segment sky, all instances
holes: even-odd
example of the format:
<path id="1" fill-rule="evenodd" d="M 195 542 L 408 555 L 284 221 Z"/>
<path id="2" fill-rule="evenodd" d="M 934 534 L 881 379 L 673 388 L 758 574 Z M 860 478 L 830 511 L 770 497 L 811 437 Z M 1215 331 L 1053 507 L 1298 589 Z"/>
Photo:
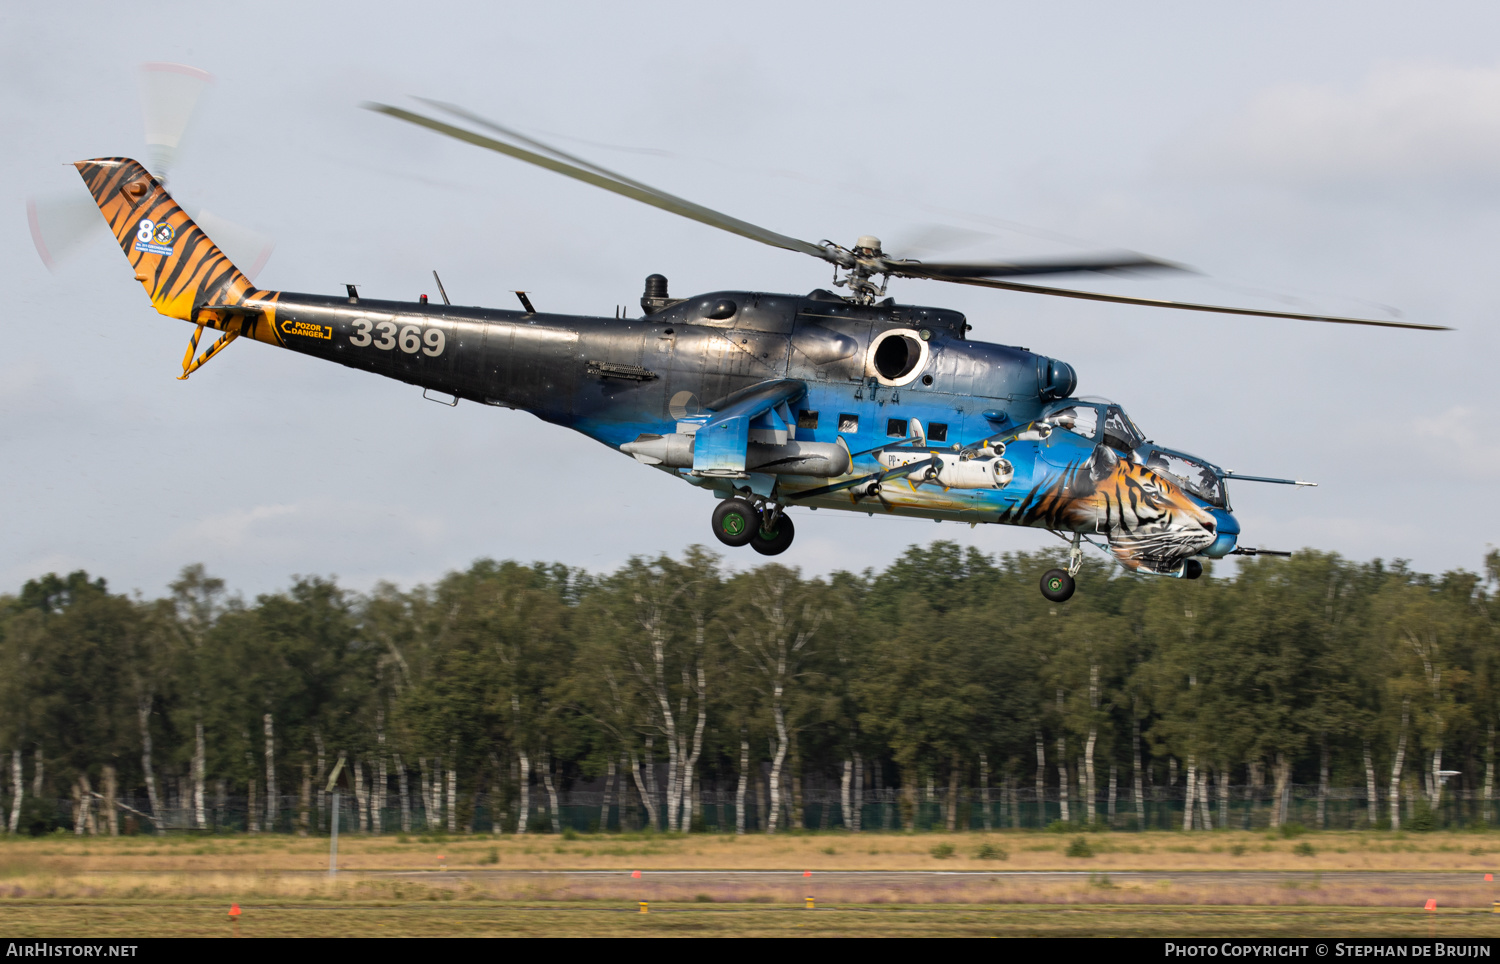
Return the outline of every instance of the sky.
<path id="1" fill-rule="evenodd" d="M 413 106 L 412 94 L 450 101 L 661 188 L 794 237 L 844 242 L 872 232 L 893 248 L 939 234 L 963 242 L 951 257 L 1023 257 L 1126 248 L 1192 266 L 1194 275 L 1086 278 L 1075 286 L 1124 294 L 1418 320 L 1457 331 L 1420 333 L 1112 306 L 916 281 L 892 283 L 898 301 L 964 310 L 978 339 L 1023 345 L 1074 364 L 1082 393 L 1119 400 L 1150 437 L 1244 473 L 1316 480 L 1318 488 L 1232 484 L 1243 544 L 1407 560 L 1425 572 L 1477 567 L 1499 536 L 1500 442 L 1488 423 L 1496 348 L 1494 260 L 1500 210 L 1500 7 L 1483 3 L 1117 3 L 399 4 L 12 3 L 0 7 L 0 280 L 8 300 L 0 362 L 0 593 L 43 573 L 86 569 L 119 590 L 159 595 L 184 564 L 201 562 L 247 596 L 279 589 L 295 574 L 333 575 L 350 588 L 429 582 L 480 557 L 556 561 L 597 571 L 711 539 L 711 496 L 522 412 L 426 402 L 418 389 L 255 343 L 237 343 L 186 382 L 175 379 L 191 328 L 155 314 L 117 249 L 98 241 L 48 272 L 30 241 L 25 199 L 82 193 L 71 160 L 143 152 L 137 68 L 147 60 L 193 64 L 215 75 L 172 171 L 173 195 L 274 238 L 277 248 L 256 283 L 272 289 L 416 299 L 438 269 L 455 303 L 511 307 L 520 288 L 543 310 L 603 315 L 637 304 L 646 274 L 667 274 L 675 296 L 727 288 L 805 293 L 830 281 L 823 262 L 750 242 L 360 109 L 366 100 Z M 796 544 L 780 560 L 810 573 L 883 566 L 913 545 L 944 538 L 998 553 L 1059 544 L 1042 532 L 802 511 Z M 747 550 L 724 550 L 734 568 L 762 562 Z"/>

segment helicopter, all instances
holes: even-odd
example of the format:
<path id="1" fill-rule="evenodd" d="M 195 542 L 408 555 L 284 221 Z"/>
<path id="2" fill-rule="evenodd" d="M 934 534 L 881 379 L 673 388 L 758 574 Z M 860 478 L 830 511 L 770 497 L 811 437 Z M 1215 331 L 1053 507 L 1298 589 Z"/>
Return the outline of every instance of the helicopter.
<path id="1" fill-rule="evenodd" d="M 1226 487 L 1230 480 L 1312 486 L 1302 480 L 1235 474 L 1209 460 L 1155 443 L 1114 401 L 1075 395 L 1079 379 L 1071 364 L 1027 349 L 975 340 L 963 313 L 898 302 L 886 293 L 892 279 L 925 279 L 1052 296 L 1184 310 L 1423 330 L 1447 330 L 1436 325 L 1175 302 L 1045 286 L 1013 279 L 1059 274 L 1181 267 L 1133 252 L 1015 262 L 928 262 L 889 255 L 875 236 L 861 236 L 850 247 L 789 237 L 658 190 L 450 104 L 423 100 L 439 117 L 385 104 L 365 104 L 369 110 L 550 170 L 744 238 L 832 263 L 835 287 L 802 295 L 729 289 L 675 299 L 663 274 L 646 277 L 639 316 L 585 316 L 538 311 L 523 290 L 516 310 L 452 305 L 435 270 L 441 303 L 366 299 L 350 284 L 341 296 L 259 289 L 166 191 L 162 178 L 127 156 L 78 161 L 75 166 L 157 312 L 194 324 L 179 378 L 186 379 L 239 338 L 254 340 L 419 386 L 428 398 L 518 409 L 577 432 L 715 496 L 710 529 L 721 544 L 773 556 L 786 551 L 796 537 L 792 509 L 825 510 L 1046 529 L 1069 542 L 1068 566 L 1043 573 L 1040 591 L 1055 603 L 1073 596 L 1086 541 L 1133 571 L 1190 580 L 1203 574 L 1202 558 L 1280 553 L 1243 546 Z M 217 339 L 198 351 L 208 328 Z"/>

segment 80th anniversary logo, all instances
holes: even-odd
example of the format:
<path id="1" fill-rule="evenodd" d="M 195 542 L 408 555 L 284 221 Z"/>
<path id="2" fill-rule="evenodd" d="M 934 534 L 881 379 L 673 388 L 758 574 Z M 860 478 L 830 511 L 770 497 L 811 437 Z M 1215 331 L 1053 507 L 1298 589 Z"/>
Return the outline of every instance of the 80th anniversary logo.
<path id="1" fill-rule="evenodd" d="M 1317 942 L 1246 940 L 1242 941 L 1209 941 L 1165 942 L 1164 957 L 1291 958 L 1433 957 L 1438 958 L 1491 958 L 1493 944 L 1487 941 L 1452 942 L 1405 940 Z"/>

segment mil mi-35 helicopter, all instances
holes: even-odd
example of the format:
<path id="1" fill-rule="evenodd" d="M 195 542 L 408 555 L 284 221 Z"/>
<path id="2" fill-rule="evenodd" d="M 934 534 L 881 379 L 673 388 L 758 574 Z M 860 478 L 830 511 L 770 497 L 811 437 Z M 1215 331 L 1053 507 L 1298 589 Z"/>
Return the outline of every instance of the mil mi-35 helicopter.
<path id="1" fill-rule="evenodd" d="M 860 237 L 852 247 L 802 241 L 696 205 L 576 157 L 451 105 L 423 102 L 464 125 L 378 103 L 368 108 L 759 242 L 829 261 L 845 296 L 823 288 L 804 295 L 729 290 L 673 299 L 661 274 L 646 278 L 640 318 L 540 313 L 521 292 L 521 310 L 451 306 L 434 271 L 443 303 L 365 300 L 352 285 L 342 297 L 256 289 L 140 162 L 118 156 L 75 164 L 158 313 L 197 324 L 182 364 L 184 379 L 238 338 L 245 337 L 400 380 L 452 399 L 525 410 L 716 495 L 712 532 L 724 544 L 775 556 L 793 543 L 792 507 L 1044 528 L 1071 541 L 1069 568 L 1044 573 L 1041 590 L 1058 602 L 1072 596 L 1086 539 L 1132 570 L 1191 579 L 1202 574 L 1199 559 L 1268 551 L 1241 547 L 1226 488 L 1228 479 L 1296 484 L 1302 481 L 1235 475 L 1204 459 L 1150 441 L 1117 403 L 1074 396 L 1078 378 L 1070 364 L 1025 349 L 970 340 L 971 325 L 955 310 L 899 304 L 885 294 L 890 278 L 926 279 L 1090 300 L 1266 317 L 1431 330 L 1440 326 L 1159 301 L 1006 281 L 1023 276 L 1174 266 L 1139 254 L 1011 263 L 935 263 L 889 257 L 876 237 Z M 195 357 L 205 328 L 223 333 Z"/>

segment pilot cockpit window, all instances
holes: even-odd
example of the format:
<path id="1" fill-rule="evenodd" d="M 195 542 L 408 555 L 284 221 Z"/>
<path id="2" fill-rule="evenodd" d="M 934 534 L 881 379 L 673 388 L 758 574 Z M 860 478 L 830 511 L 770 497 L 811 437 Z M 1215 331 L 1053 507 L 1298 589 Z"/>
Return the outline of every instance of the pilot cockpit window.
<path id="1" fill-rule="evenodd" d="M 1144 441 L 1144 437 L 1128 416 L 1118 406 L 1110 405 L 1106 412 L 1104 432 L 1104 440 L 1107 445 L 1126 451 L 1132 451 Z"/>
<path id="2" fill-rule="evenodd" d="M 1050 421 L 1086 439 L 1094 439 L 1097 433 L 1098 413 L 1096 408 L 1091 405 L 1067 406 L 1049 415 Z"/>
<path id="3" fill-rule="evenodd" d="M 1152 454 L 1145 464 L 1148 469 L 1171 477 L 1191 493 L 1216 506 L 1225 507 L 1226 503 L 1223 484 L 1217 473 L 1207 465 L 1185 456 L 1158 450 Z"/>

